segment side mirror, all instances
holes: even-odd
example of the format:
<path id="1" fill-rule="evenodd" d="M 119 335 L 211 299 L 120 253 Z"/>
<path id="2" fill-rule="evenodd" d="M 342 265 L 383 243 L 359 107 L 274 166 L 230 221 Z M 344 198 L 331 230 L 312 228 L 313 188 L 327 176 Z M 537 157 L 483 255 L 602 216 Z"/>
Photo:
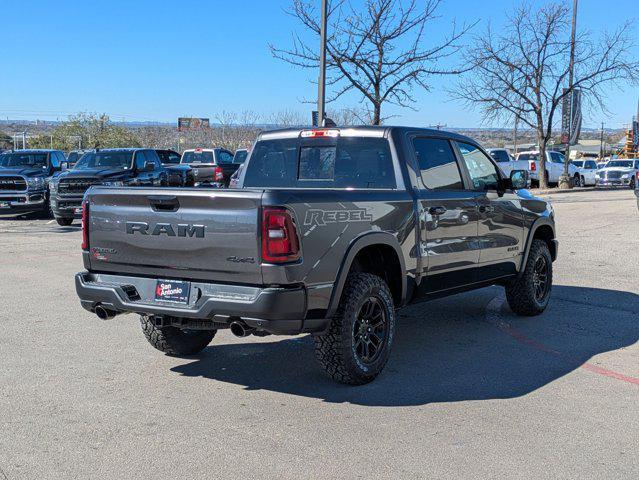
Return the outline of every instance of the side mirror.
<path id="1" fill-rule="evenodd" d="M 61 171 L 65 171 L 69 169 L 69 165 L 68 162 L 62 162 L 61 165 Z"/>
<path id="2" fill-rule="evenodd" d="M 154 162 L 146 162 L 144 168 L 144 170 L 150 172 L 155 171 L 156 166 Z"/>
<path id="3" fill-rule="evenodd" d="M 524 189 L 528 188 L 530 184 L 530 176 L 528 171 L 524 170 L 512 170 L 510 174 L 510 186 L 513 190 Z"/>

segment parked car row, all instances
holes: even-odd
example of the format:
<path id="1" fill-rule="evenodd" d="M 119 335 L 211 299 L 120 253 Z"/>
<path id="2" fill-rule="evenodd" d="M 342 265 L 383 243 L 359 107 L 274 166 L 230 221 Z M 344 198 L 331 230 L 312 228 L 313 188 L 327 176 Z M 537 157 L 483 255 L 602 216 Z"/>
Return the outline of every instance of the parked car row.
<path id="1" fill-rule="evenodd" d="M 582 158 L 577 160 L 569 161 L 568 172 L 575 186 L 614 186 L 636 188 L 639 171 L 639 160 L 625 159 L 613 159 L 606 162 L 597 162 L 593 159 Z M 528 170 L 533 184 L 538 184 L 540 178 L 539 151 L 522 152 L 513 157 L 507 149 L 496 148 L 486 150 L 507 176 L 513 170 Z M 557 184 L 564 171 L 565 156 L 559 152 L 548 150 L 546 154 L 545 175 L 548 184 Z"/>
<path id="2" fill-rule="evenodd" d="M 75 218 L 81 218 L 81 201 L 88 188 L 95 185 L 119 186 L 184 187 L 225 187 L 229 185 L 232 176 L 247 156 L 247 150 L 238 150 L 235 155 L 224 149 L 204 149 L 188 150 L 182 155 L 172 150 L 158 150 L 143 148 L 120 148 L 112 149 L 72 151 L 67 158 L 63 151 L 30 149 L 0 153 L 0 214 L 16 214 L 37 212 L 51 213 L 60 225 L 69 226 Z"/>

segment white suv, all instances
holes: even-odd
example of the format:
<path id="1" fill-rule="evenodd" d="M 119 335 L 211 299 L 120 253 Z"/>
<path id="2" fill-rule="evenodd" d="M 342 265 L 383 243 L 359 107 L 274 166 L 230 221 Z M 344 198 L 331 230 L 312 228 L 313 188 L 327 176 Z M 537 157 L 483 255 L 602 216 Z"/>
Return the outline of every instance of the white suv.
<path id="1" fill-rule="evenodd" d="M 572 161 L 571 164 L 578 168 L 581 177 L 580 186 L 592 186 L 596 185 L 596 176 L 598 168 L 597 162 L 594 160 L 581 159 Z"/>

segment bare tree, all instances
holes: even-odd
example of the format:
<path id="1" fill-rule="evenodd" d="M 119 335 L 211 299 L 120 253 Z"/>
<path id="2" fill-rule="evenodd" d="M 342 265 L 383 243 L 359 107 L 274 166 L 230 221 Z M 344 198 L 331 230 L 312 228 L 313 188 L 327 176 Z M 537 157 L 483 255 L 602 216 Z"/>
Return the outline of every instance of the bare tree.
<path id="1" fill-rule="evenodd" d="M 466 62 L 473 67 L 468 74 L 451 93 L 453 97 L 462 100 L 469 106 L 479 109 L 488 123 L 503 123 L 517 119 L 535 131 L 540 151 L 540 172 L 545 172 L 545 157 L 547 144 L 551 140 L 553 127 L 558 117 L 557 112 L 565 96 L 572 92 L 568 87 L 571 17 L 570 12 L 564 4 L 552 3 L 533 9 L 528 3 L 518 7 L 509 18 L 508 26 L 498 35 L 489 26 L 485 34 L 478 36 L 465 55 Z M 588 32 L 581 32 L 576 38 L 573 90 L 580 90 L 585 104 L 591 108 L 605 109 L 605 89 L 637 81 L 639 69 L 639 62 L 632 60 L 629 24 L 624 24 L 612 33 L 605 33 L 595 41 Z M 544 189 L 547 185 L 546 176 L 540 173 L 540 184 Z"/>
<path id="2" fill-rule="evenodd" d="M 360 93 L 363 102 L 369 104 L 372 114 L 371 123 L 377 125 L 383 123 L 382 106 L 388 104 L 411 108 L 415 101 L 413 91 L 416 86 L 429 90 L 429 81 L 432 76 L 461 73 L 459 69 L 439 66 L 441 61 L 456 54 L 461 47 L 458 43 L 471 27 L 464 25 L 458 30 L 453 22 L 451 34 L 434 45 L 426 46 L 430 25 L 442 0 L 364 0 L 364 8 L 354 4 L 353 0 L 333 0 L 329 5 L 329 25 L 327 41 L 327 83 L 335 89 L 328 102 L 336 100 L 349 92 Z M 308 44 L 299 34 L 294 34 L 292 48 L 284 49 L 270 45 L 272 53 L 275 57 L 302 68 L 317 69 L 319 64 L 319 56 L 316 43 Z M 319 37 L 320 28 L 319 14 L 315 0 L 293 0 L 291 14 L 299 20 L 304 28 Z"/>

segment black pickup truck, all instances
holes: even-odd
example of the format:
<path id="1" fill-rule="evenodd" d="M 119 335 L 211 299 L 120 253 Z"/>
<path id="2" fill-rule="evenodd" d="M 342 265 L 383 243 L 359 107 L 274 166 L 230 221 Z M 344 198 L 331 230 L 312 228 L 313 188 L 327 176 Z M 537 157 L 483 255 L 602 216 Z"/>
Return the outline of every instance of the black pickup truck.
<path id="1" fill-rule="evenodd" d="M 0 155 L 0 215 L 5 214 L 13 215 L 18 214 L 40 212 L 48 215 L 50 211 L 48 185 L 52 178 L 66 168 L 66 159 L 63 152 L 54 150 L 26 149 L 5 152 Z"/>
<path id="2" fill-rule="evenodd" d="M 234 155 L 227 150 L 217 148 L 215 149 L 201 149 L 185 150 L 182 155 L 181 164 L 191 167 L 194 177 L 195 186 L 200 187 L 228 187 L 230 182 L 231 177 L 239 167 L 240 163 L 234 163 Z"/>
<path id="3" fill-rule="evenodd" d="M 163 166 L 166 170 L 168 174 L 168 182 L 170 186 L 177 186 L 192 187 L 195 183 L 194 170 L 189 165 L 181 164 L 181 155 L 176 151 L 168 149 L 156 149 L 156 152 Z"/>
<path id="4" fill-rule="evenodd" d="M 75 217 L 80 219 L 82 210 L 81 205 L 83 197 L 87 189 L 94 185 L 127 186 L 144 186 L 148 187 L 167 186 L 169 182 L 168 174 L 155 151 L 151 149 L 106 149 L 85 153 L 72 169 L 62 173 L 52 180 L 49 185 L 51 201 L 51 208 L 58 225 L 65 226 L 71 225 Z"/>
<path id="5" fill-rule="evenodd" d="M 527 192 L 528 172 L 515 170 L 506 178 L 491 158 L 473 139 L 447 132 L 405 127 L 363 127 L 275 131 L 261 134 L 240 175 L 238 189 L 128 189 L 95 187 L 87 193 L 83 215 L 83 257 L 86 270 L 76 275 L 76 289 L 83 307 L 105 320 L 123 313 L 140 313 L 143 332 L 154 347 L 171 355 L 192 355 L 206 347 L 219 329 L 229 328 L 235 336 L 312 333 L 318 362 L 333 379 L 352 385 L 372 381 L 386 365 L 396 332 L 396 309 L 413 303 L 495 284 L 504 286 L 509 307 L 519 315 L 538 315 L 544 311 L 550 299 L 553 262 L 557 255 L 553 206 Z"/>

